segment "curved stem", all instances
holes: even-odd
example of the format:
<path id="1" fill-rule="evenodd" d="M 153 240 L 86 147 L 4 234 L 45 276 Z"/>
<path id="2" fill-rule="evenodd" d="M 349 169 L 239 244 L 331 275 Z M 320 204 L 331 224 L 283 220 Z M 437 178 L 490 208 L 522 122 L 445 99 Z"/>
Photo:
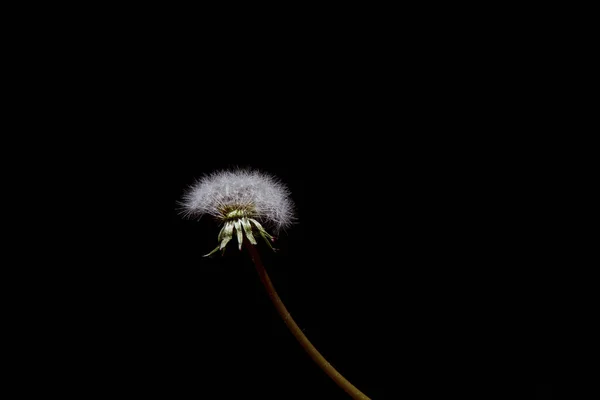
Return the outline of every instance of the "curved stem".
<path id="1" fill-rule="evenodd" d="M 341 375 L 319 352 L 312 344 L 295 322 L 278 295 L 262 263 L 259 255 L 254 245 L 245 242 L 247 248 L 250 254 L 260 278 L 266 289 L 269 296 L 278 312 L 292 333 L 312 359 L 319 365 L 324 372 L 328 375 L 345 391 L 354 399 L 365 400 L 371 400 Z"/>

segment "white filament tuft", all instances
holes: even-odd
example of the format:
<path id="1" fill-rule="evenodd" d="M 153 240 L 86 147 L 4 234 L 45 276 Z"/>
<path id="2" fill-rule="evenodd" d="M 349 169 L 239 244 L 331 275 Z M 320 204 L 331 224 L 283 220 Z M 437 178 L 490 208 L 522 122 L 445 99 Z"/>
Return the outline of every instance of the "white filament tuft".
<path id="1" fill-rule="evenodd" d="M 236 210 L 247 213 L 278 232 L 292 224 L 294 220 L 294 206 L 288 188 L 274 176 L 254 169 L 234 169 L 217 171 L 202 177 L 187 190 L 181 203 L 183 214 L 188 217 L 195 217 L 199 218 L 206 214 L 222 220 L 227 218 L 227 213 Z"/>

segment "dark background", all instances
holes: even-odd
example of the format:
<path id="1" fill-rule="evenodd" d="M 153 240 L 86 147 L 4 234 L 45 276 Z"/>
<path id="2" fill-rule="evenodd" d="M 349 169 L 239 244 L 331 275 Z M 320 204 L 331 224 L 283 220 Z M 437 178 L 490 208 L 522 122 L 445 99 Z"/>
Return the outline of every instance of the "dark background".
<path id="1" fill-rule="evenodd" d="M 305 398 L 342 399 L 347 397 L 305 354 L 272 306 L 247 254 L 230 245 L 225 256 L 201 257 L 215 247 L 219 226 L 210 219 L 187 220 L 178 215 L 177 204 L 186 188 L 203 174 L 223 168 L 249 166 L 277 175 L 290 189 L 299 221 L 277 239 L 277 254 L 260 245 L 261 256 L 279 294 L 301 328 L 320 351 L 345 377 L 375 400 L 453 392 L 468 396 L 504 394 L 523 379 L 523 340 L 528 322 L 514 304 L 521 288 L 502 250 L 512 239 L 487 235 L 485 225 L 498 222 L 485 205 L 490 194 L 480 181 L 497 178 L 492 169 L 474 172 L 443 141 L 384 137 L 372 140 L 366 135 L 339 135 L 341 140 L 275 131 L 239 133 L 247 128 L 244 122 L 231 127 L 235 134 L 207 128 L 163 147 L 156 145 L 139 170 L 146 175 L 131 181 L 135 188 L 128 196 L 133 213 L 108 242 L 120 248 L 99 272 L 108 288 L 98 288 L 106 302 L 98 304 L 109 340 L 99 348 L 108 351 L 114 363 L 106 377 L 167 394 L 207 391 L 217 397 Z"/>
<path id="2" fill-rule="evenodd" d="M 331 98 L 295 83 L 284 84 L 285 98 L 262 88 L 245 89 L 234 79 L 226 85 L 212 82 L 209 90 L 192 84 L 193 91 L 175 77 L 175 89 L 162 89 L 107 104 L 106 117 L 98 117 L 98 136 L 89 153 L 100 166 L 99 179 L 91 185 L 87 170 L 75 179 L 89 183 L 77 197 L 94 197 L 100 205 L 84 211 L 94 221 L 75 220 L 72 230 L 75 246 L 73 266 L 43 273 L 66 289 L 60 314 L 77 328 L 60 340 L 76 354 L 72 363 L 87 388 L 109 392 L 122 383 L 134 394 L 139 390 L 170 396 L 204 392 L 208 398 L 343 399 L 347 396 L 307 357 L 276 313 L 256 275 L 248 256 L 232 247 L 224 257 L 202 258 L 216 246 L 219 226 L 207 218 L 198 221 L 184 220 L 178 213 L 178 203 L 187 187 L 204 174 L 228 167 L 255 167 L 278 176 L 291 190 L 299 221 L 277 240 L 278 253 L 259 249 L 277 290 L 296 321 L 316 347 L 350 381 L 374 399 L 459 392 L 462 396 L 502 393 L 522 379 L 522 352 L 527 316 L 515 299 L 522 298 L 522 273 L 513 255 L 525 242 L 505 231 L 513 216 L 509 211 L 525 189 L 512 181 L 510 191 L 505 190 L 511 159 L 495 166 L 503 140 L 483 140 L 466 136 L 432 134 L 447 123 L 433 107 L 418 104 L 414 94 L 406 94 L 393 110 L 382 120 L 381 107 L 363 92 L 348 97 L 339 93 Z M 113 116 L 119 106 L 125 110 L 122 117 Z M 322 76 L 318 85 L 328 85 L 331 80 Z M 104 135 L 114 126 L 117 133 Z M 59 320 L 53 320 L 62 336 Z M 125 136 L 130 128 L 137 134 Z"/>
<path id="3" fill-rule="evenodd" d="M 549 314 L 543 279 L 533 284 L 530 277 L 543 269 L 531 253 L 539 241 L 535 233 L 542 206 L 533 198 L 547 173 L 543 164 L 530 165 L 531 156 L 544 152 L 544 143 L 523 138 L 519 117 L 533 109 L 527 98 L 531 86 L 515 88 L 515 75 L 530 74 L 522 62 L 516 66 L 488 51 L 498 40 L 491 35 L 471 44 L 463 38 L 428 34 L 428 29 L 399 33 L 403 40 L 365 40 L 362 34 L 331 32 L 308 39 L 303 28 L 285 37 L 265 31 L 261 40 L 176 21 L 115 37 L 107 46 L 106 28 L 73 44 L 71 31 L 64 32 L 68 40 L 36 40 L 46 75 L 31 74 L 37 102 L 50 105 L 34 118 L 68 135 L 53 135 L 49 141 L 69 156 L 51 154 L 73 195 L 56 195 L 68 213 L 53 212 L 51 227 L 59 226 L 70 235 L 68 241 L 49 229 L 57 267 L 31 270 L 43 302 L 35 302 L 34 324 L 47 335 L 42 342 L 33 334 L 34 351 L 49 352 L 38 369 L 59 371 L 61 379 L 49 379 L 48 385 L 70 386 L 75 394 L 125 391 L 175 397 L 192 392 L 202 398 L 345 399 L 346 395 L 308 358 L 274 310 L 246 254 L 231 248 L 224 257 L 202 258 L 217 245 L 218 226 L 209 219 L 186 221 L 177 213 L 177 203 L 188 186 L 205 173 L 237 166 L 258 168 L 277 176 L 290 187 L 299 222 L 279 237 L 277 254 L 260 248 L 265 264 L 284 303 L 311 341 L 340 372 L 373 399 L 415 398 L 454 394 L 475 398 L 523 394 L 518 384 L 551 375 L 553 356 L 546 351 Z M 394 38 L 382 26 L 380 36 Z"/>

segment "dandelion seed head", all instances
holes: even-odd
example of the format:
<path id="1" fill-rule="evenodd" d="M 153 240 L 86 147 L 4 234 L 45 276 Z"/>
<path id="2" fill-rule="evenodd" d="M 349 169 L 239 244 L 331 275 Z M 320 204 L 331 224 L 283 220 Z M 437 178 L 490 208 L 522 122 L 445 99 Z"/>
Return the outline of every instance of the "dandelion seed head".
<path id="1" fill-rule="evenodd" d="M 234 169 L 217 171 L 202 177 L 194 184 L 188 190 L 183 196 L 182 209 L 184 215 L 194 218 L 199 218 L 205 215 L 209 215 L 222 221 L 234 221 L 243 217 L 254 218 L 277 232 L 291 225 L 294 219 L 294 208 L 288 188 L 274 176 L 254 169 Z"/>

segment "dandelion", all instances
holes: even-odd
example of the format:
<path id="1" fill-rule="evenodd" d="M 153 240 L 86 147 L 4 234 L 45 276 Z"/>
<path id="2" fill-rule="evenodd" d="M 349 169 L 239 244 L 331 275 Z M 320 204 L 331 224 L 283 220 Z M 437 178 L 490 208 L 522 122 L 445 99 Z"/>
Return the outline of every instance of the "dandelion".
<path id="1" fill-rule="evenodd" d="M 184 214 L 191 217 L 212 216 L 224 224 L 218 236 L 219 245 L 206 256 L 211 255 L 220 250 L 224 251 L 226 246 L 232 239 L 235 231 L 240 251 L 245 237 L 253 245 L 257 244 L 253 231 L 257 232 L 260 237 L 272 248 L 271 243 L 275 239 L 263 227 L 260 220 L 278 233 L 283 229 L 291 225 L 294 219 L 293 214 L 293 204 L 290 199 L 288 189 L 274 177 L 256 170 L 244 169 L 229 171 L 218 171 L 201 179 L 185 194 L 183 204 Z"/>
<path id="2" fill-rule="evenodd" d="M 263 225 L 277 233 L 292 225 L 295 219 L 293 203 L 290 198 L 290 193 L 286 186 L 274 176 L 253 169 L 222 170 L 205 176 L 189 189 L 184 196 L 182 204 L 183 214 L 188 217 L 200 218 L 205 215 L 214 217 L 223 225 L 218 235 L 219 245 L 206 256 L 212 255 L 221 249 L 224 254 L 226 246 L 236 237 L 240 251 L 243 244 L 248 250 L 261 280 L 276 309 L 292 333 L 312 359 L 344 390 L 354 399 L 369 400 L 369 398 L 347 380 L 319 353 L 293 319 L 277 293 L 263 265 L 256 247 L 257 243 L 256 236 L 260 237 L 272 249 L 273 236 L 267 232 Z"/>

